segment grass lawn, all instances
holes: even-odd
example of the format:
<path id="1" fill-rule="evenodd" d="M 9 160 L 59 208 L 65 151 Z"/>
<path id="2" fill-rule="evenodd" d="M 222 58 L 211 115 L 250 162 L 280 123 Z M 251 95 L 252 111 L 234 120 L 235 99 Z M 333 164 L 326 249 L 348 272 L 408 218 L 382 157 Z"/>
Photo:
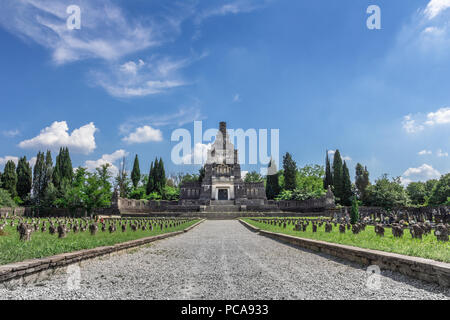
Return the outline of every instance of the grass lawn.
<path id="1" fill-rule="evenodd" d="M 365 231 L 355 235 L 350 230 L 346 230 L 345 234 L 340 233 L 338 227 L 333 227 L 332 233 L 325 233 L 325 224 L 318 228 L 317 232 L 313 234 L 311 223 L 307 228 L 306 232 L 298 231 L 293 231 L 294 225 L 287 225 L 285 230 L 282 225 L 281 227 L 253 221 L 250 217 L 243 220 L 263 230 L 305 238 L 330 242 L 358 247 L 383 251 L 431 259 L 444 262 L 450 262 L 450 242 L 438 242 L 434 233 L 424 236 L 422 240 L 418 239 L 413 239 L 408 229 L 404 229 L 404 234 L 402 238 L 394 238 L 390 228 L 385 228 L 385 235 L 382 237 L 376 235 L 373 226 L 367 226 Z"/>
<path id="2" fill-rule="evenodd" d="M 68 232 L 66 238 L 59 239 L 57 233 L 53 235 L 49 234 L 47 222 L 47 231 L 42 234 L 40 230 L 32 233 L 31 237 L 31 241 L 25 242 L 19 240 L 19 235 L 16 230 L 17 222 L 14 227 L 6 226 L 4 230 L 5 234 L 0 236 L 0 265 L 27 260 L 34 258 L 42 258 L 64 253 L 104 246 L 108 246 L 127 241 L 147 237 L 154 236 L 159 234 L 183 230 L 199 221 L 200 220 L 191 220 L 179 226 L 161 230 L 154 227 L 153 231 L 148 230 L 144 231 L 140 230 L 133 232 L 128 224 L 126 232 L 122 232 L 119 224 L 116 232 L 110 234 L 108 230 L 102 233 L 100 224 L 96 235 L 92 236 L 89 231 L 74 233 L 72 231 Z M 110 226 L 107 222 L 106 227 Z"/>

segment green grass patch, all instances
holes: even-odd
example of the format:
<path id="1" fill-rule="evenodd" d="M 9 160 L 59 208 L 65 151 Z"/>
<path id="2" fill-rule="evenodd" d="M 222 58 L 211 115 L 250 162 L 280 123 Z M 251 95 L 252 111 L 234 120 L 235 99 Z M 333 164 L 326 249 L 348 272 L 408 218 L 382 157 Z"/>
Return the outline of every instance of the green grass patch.
<path id="1" fill-rule="evenodd" d="M 284 226 L 272 225 L 254 221 L 249 218 L 242 219 L 260 229 L 272 232 L 286 234 L 294 236 L 340 244 L 401 254 L 410 256 L 426 258 L 444 262 L 450 262 L 450 242 L 441 242 L 436 239 L 434 233 L 423 236 L 423 240 L 417 239 L 413 239 L 408 229 L 404 229 L 404 234 L 402 238 L 395 238 L 390 228 L 385 228 L 385 233 L 384 237 L 377 236 L 373 226 L 367 226 L 366 230 L 356 235 L 351 232 L 351 230 L 346 230 L 345 234 L 340 233 L 338 227 L 333 226 L 332 232 L 328 233 L 325 232 L 325 224 L 318 228 L 317 232 L 313 234 L 311 224 L 309 224 L 306 231 L 294 231 L 294 226 L 289 223 L 285 229 Z"/>
<path id="2" fill-rule="evenodd" d="M 179 226 L 161 230 L 157 226 L 153 231 L 149 230 L 144 231 L 140 230 L 133 232 L 128 224 L 126 232 L 122 232 L 118 223 L 118 228 L 116 232 L 110 234 L 107 229 L 105 233 L 101 231 L 101 224 L 98 224 L 99 228 L 96 235 L 91 235 L 89 231 L 74 233 L 72 231 L 68 232 L 66 238 L 59 239 L 57 234 L 50 235 L 48 229 L 49 224 L 47 222 L 47 231 L 43 233 L 39 230 L 31 234 L 31 241 L 25 242 L 19 240 L 19 235 L 16 229 L 17 222 L 14 227 L 6 226 L 4 231 L 4 235 L 0 236 L 0 265 L 21 261 L 34 258 L 42 258 L 64 253 L 104 246 L 110 246 L 119 243 L 176 231 L 181 231 L 190 226 L 198 222 L 200 220 L 191 220 Z"/>

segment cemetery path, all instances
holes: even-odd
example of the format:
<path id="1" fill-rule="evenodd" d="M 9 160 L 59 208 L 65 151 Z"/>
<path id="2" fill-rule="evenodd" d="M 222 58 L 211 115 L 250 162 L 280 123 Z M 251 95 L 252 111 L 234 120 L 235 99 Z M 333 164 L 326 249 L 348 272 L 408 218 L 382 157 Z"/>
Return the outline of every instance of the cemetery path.
<path id="1" fill-rule="evenodd" d="M 156 242 L 145 248 L 132 252 L 84 263 L 81 268 L 81 282 L 78 289 L 70 290 L 67 286 L 69 275 L 64 273 L 56 275 L 46 281 L 33 285 L 18 287 L 13 290 L 0 289 L 0 299 L 450 299 L 450 290 L 406 277 L 400 274 L 384 271 L 381 277 L 381 289 L 368 289 L 367 284 L 368 276 L 365 270 L 354 264 L 289 246 L 251 232 L 237 221 L 210 221 L 203 223 L 188 233 Z"/>

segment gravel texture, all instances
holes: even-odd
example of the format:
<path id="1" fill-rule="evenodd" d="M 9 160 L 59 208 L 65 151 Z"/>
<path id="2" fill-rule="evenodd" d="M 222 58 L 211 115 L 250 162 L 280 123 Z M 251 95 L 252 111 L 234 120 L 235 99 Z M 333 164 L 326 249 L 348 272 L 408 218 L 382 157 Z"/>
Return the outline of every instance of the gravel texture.
<path id="1" fill-rule="evenodd" d="M 208 220 L 187 233 L 153 243 L 149 246 L 132 252 L 86 262 L 81 267 L 81 281 L 78 289 L 69 290 L 67 283 L 71 275 L 64 273 L 54 275 L 51 279 L 26 286 L 17 286 L 14 290 L 0 289 L 0 299 L 430 299 L 450 299 L 450 289 L 412 279 L 403 275 L 388 271 L 382 271 L 379 289 L 367 287 L 369 275 L 366 270 L 352 263 L 289 246 L 251 232 L 237 221 L 216 221 Z"/>

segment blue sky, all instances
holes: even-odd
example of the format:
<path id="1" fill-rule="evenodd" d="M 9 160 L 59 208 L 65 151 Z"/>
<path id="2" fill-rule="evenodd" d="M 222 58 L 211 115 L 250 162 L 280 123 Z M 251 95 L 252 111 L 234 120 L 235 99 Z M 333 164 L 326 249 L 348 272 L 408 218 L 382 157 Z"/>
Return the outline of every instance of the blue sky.
<path id="1" fill-rule="evenodd" d="M 0 94 L 2 98 L 0 124 L 0 169 L 6 161 L 24 155 L 30 160 L 40 148 L 56 150 L 64 144 L 70 147 L 74 164 L 92 168 L 107 161 L 116 166 L 123 155 L 127 155 L 130 167 L 135 154 L 139 154 L 142 171 L 146 172 L 155 156 L 163 156 L 168 173 L 198 170 L 198 166 L 177 166 L 170 161 L 171 150 L 177 143 L 170 140 L 171 134 L 177 127 L 193 130 L 193 120 L 202 120 L 204 129 L 217 127 L 219 121 L 227 121 L 230 128 L 280 129 L 280 153 L 291 152 L 299 166 L 311 163 L 323 164 L 326 150 L 339 149 L 353 169 L 358 162 L 368 166 L 372 181 L 384 173 L 403 177 L 405 182 L 435 178 L 450 171 L 450 83 L 448 79 L 450 68 L 450 0 L 360 0 L 338 1 L 248 0 L 168 1 L 6 0 L 0 14 L 0 38 L 2 57 L 0 61 Z M 381 10 L 381 30 L 369 30 L 366 25 L 368 5 L 378 5 Z M 67 30 L 68 5 L 81 7 L 81 30 Z M 258 166 L 244 165 L 243 170 L 255 170 Z"/>

